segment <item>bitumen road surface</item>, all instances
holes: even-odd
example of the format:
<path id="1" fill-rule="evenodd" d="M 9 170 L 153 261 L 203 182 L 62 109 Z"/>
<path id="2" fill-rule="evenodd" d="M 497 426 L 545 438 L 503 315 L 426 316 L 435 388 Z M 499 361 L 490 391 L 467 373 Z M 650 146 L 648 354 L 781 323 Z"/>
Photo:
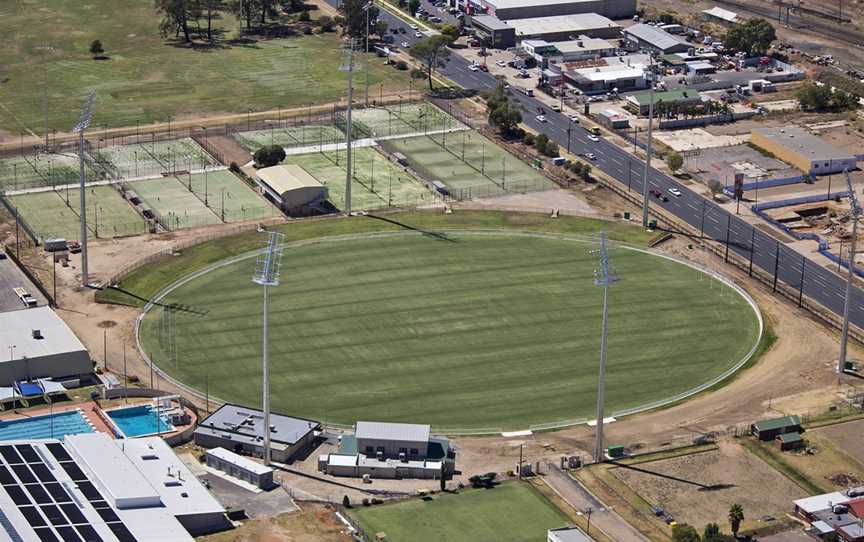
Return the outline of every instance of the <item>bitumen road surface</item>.
<path id="1" fill-rule="evenodd" d="M 700 230 L 705 238 L 725 243 L 730 251 L 752 261 L 753 266 L 775 276 L 778 284 L 785 284 L 834 313 L 842 316 L 845 297 L 845 278 L 841 277 L 786 246 L 782 242 L 687 188 L 668 175 L 652 168 L 648 172 L 649 195 L 653 189 L 668 197 L 667 203 L 651 197 L 651 206 L 661 206 L 691 226 Z M 563 114 L 552 111 L 539 100 L 515 91 L 510 95 L 522 105 L 523 123 L 540 132 L 575 154 L 593 153 L 596 157 L 591 166 L 612 177 L 635 193 L 642 194 L 645 162 L 600 137 L 596 142 L 588 139 L 590 133 Z M 454 53 L 440 73 L 464 88 L 479 91 L 493 89 L 499 81 L 487 72 L 469 70 L 469 61 Z M 850 321 L 858 327 L 864 327 L 864 292 L 853 286 L 850 308 Z M 396 39 L 410 43 L 417 41 L 408 24 L 381 8 L 380 16 L 391 27 L 405 27 L 409 30 Z M 546 122 L 539 122 L 535 117 L 542 106 Z M 678 189 L 680 196 L 674 196 L 669 189 Z M 328 0 L 331 4 L 336 5 L 338 0 Z"/>

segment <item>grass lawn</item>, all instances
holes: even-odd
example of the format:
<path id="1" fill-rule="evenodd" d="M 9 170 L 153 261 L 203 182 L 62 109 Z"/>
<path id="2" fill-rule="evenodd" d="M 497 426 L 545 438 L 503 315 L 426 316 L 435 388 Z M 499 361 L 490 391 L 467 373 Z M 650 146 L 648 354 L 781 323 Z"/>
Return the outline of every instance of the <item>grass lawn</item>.
<path id="1" fill-rule="evenodd" d="M 66 206 L 65 190 L 58 193 L 53 191 L 25 194 L 8 197 L 9 201 L 17 208 L 20 216 L 40 239 L 59 237 L 69 239 L 80 239 L 80 223 L 77 211 L 77 200 L 70 199 L 71 206 Z"/>
<path id="2" fill-rule="evenodd" d="M 266 145 L 279 145 L 285 148 L 301 147 L 344 142 L 346 136 L 338 127 L 329 125 L 301 125 L 263 130 L 258 130 L 235 133 L 231 135 L 239 144 L 251 152 L 253 152 Z"/>
<path id="3" fill-rule="evenodd" d="M 206 201 L 209 206 L 221 219 L 224 215 L 224 221 L 228 222 L 256 218 L 272 217 L 281 214 L 279 210 L 269 203 L 230 171 L 222 170 L 210 172 L 191 175 L 191 184 L 193 191 L 200 201 L 205 201 L 205 185 L 207 194 Z M 189 182 L 190 176 L 180 175 L 181 182 Z"/>
<path id="4" fill-rule="evenodd" d="M 416 235 L 319 243 L 287 249 L 280 287 L 272 289 L 271 314 L 271 378 L 274 410 L 348 425 L 361 418 L 430 423 L 439 430 L 521 429 L 536 424 L 589 417 L 594 410 L 602 294 L 592 278 L 597 259 L 589 252 L 591 244 L 569 240 L 502 235 L 450 235 L 446 237 Z M 743 357 L 757 339 L 757 322 L 747 302 L 694 269 L 663 258 L 621 248 L 613 254 L 614 265 L 623 279 L 611 292 L 607 404 L 610 414 L 684 392 L 718 375 Z M 247 258 L 209 272 L 176 289 L 162 301 L 191 307 L 176 314 L 175 329 L 178 364 L 170 363 L 160 346 L 162 308 L 151 311 L 144 320 L 141 340 L 153 360 L 173 376 L 201 390 L 208 376 L 210 394 L 243 404 L 258 404 L 260 380 L 260 290 L 250 280 L 255 258 Z"/>
<path id="5" fill-rule="evenodd" d="M 353 121 L 361 127 L 363 134 L 373 137 L 381 137 L 447 129 L 453 129 L 464 127 L 464 125 L 434 105 L 425 102 L 394 105 L 386 107 L 372 107 L 364 109 L 358 109 L 353 112 Z"/>
<path id="6" fill-rule="evenodd" d="M 343 58 L 337 33 L 305 36 L 300 33 L 284 38 L 252 38 L 237 42 L 237 21 L 231 14 L 215 22 L 220 38 L 214 46 L 191 48 L 159 36 L 159 19 L 151 0 L 92 0 L 88 1 L 46 0 L 38 3 L 14 1 L 0 2 L 0 16 L 5 30 L 0 37 L 0 63 L 3 67 L 4 90 L 0 115 L 0 126 L 10 137 L 29 130 L 42 134 L 44 125 L 43 90 L 46 77 L 49 83 L 49 128 L 66 131 L 75 123 L 84 96 L 91 87 L 99 93 L 92 126 L 125 126 L 200 113 L 209 114 L 282 108 L 337 99 L 346 92 L 346 74 L 337 70 Z M 388 91 L 407 87 L 408 73 L 384 65 L 384 60 L 370 54 L 369 85 L 387 84 Z M 102 41 L 109 60 L 92 60 L 87 50 L 94 38 Z M 356 77 L 360 87 L 364 82 L 362 70 Z"/>
<path id="7" fill-rule="evenodd" d="M 357 519 L 365 532 L 372 536 L 379 532 L 386 533 L 388 542 L 472 542 L 477 541 L 516 542 L 532 542 L 544 539 L 547 529 L 566 526 L 570 519 L 528 483 L 511 481 L 503 483 L 491 490 L 468 489 L 456 494 L 435 494 L 429 502 L 416 498 L 391 504 L 351 509 L 350 514 Z"/>
<path id="8" fill-rule="evenodd" d="M 453 195 L 461 199 L 489 195 L 499 195 L 506 191 L 531 191 L 555 188 L 556 185 L 516 157 L 475 131 L 466 130 L 453 133 L 385 140 L 381 145 L 393 152 L 400 152 L 407 156 L 412 167 L 425 177 L 444 182 Z"/>
<path id="9" fill-rule="evenodd" d="M 365 210 L 404 206 L 412 206 L 434 202 L 434 195 L 412 176 L 375 149 L 370 147 L 358 147 L 353 150 L 354 181 L 352 185 L 352 210 Z M 328 188 L 328 200 L 336 207 L 342 209 L 345 205 L 345 152 L 343 150 L 297 155 L 288 155 L 284 163 L 300 165 Z"/>
<path id="10" fill-rule="evenodd" d="M 209 209 L 194 193 L 189 190 L 187 178 L 181 180 L 175 177 L 168 177 L 128 183 L 130 189 L 134 191 L 146 202 L 148 206 L 159 214 L 169 229 L 174 229 L 201 226 L 220 223 L 220 218 L 214 213 L 215 203 L 210 203 Z"/>

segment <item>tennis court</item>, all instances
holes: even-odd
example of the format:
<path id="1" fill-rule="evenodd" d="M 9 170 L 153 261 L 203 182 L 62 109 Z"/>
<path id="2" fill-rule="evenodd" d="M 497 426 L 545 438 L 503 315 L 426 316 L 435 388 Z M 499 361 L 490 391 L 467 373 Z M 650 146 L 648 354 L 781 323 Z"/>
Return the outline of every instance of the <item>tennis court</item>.
<path id="1" fill-rule="evenodd" d="M 228 170 L 222 170 L 198 174 L 178 176 L 182 183 L 190 183 L 195 196 L 201 201 L 205 202 L 224 222 L 229 222 L 250 219 L 276 216 L 280 211 L 260 196 L 250 187 Z"/>
<path id="2" fill-rule="evenodd" d="M 534 191 L 555 188 L 554 183 L 520 160 L 474 130 L 466 130 L 454 133 L 391 139 L 382 142 L 382 146 L 393 152 L 399 152 L 406 155 L 412 168 L 429 179 L 442 181 L 455 197 L 462 199 L 513 192 Z"/>
<path id="3" fill-rule="evenodd" d="M 92 158 L 102 164 L 117 178 L 133 178 L 158 175 L 167 172 L 198 170 L 219 165 L 203 148 L 190 138 L 183 138 L 178 140 L 144 142 L 126 145 L 119 145 L 90 150 Z"/>
<path id="4" fill-rule="evenodd" d="M 341 142 L 345 141 L 345 134 L 338 127 L 331 125 L 299 125 L 301 126 L 275 127 L 267 129 L 235 133 L 231 135 L 240 145 L 251 152 L 255 151 L 265 145 L 277 145 L 287 148 L 301 147 Z"/>
<path id="5" fill-rule="evenodd" d="M 32 188 L 70 184 L 79 182 L 79 162 L 77 156 L 70 154 L 38 153 L 0 159 L 0 191 L 22 190 Z M 99 177 L 89 164 L 85 164 L 85 172 L 88 181 Z"/>
<path id="6" fill-rule="evenodd" d="M 126 201 L 114 186 L 108 185 L 87 187 L 86 200 L 88 219 L 88 228 L 98 237 L 107 238 L 141 234 L 147 232 L 147 225 L 144 218 L 136 212 L 132 206 Z M 74 210 L 78 212 L 79 189 L 68 190 L 70 204 Z M 65 191 L 60 190 L 56 193 L 65 200 Z"/>
<path id="7" fill-rule="evenodd" d="M 137 193 L 146 204 L 160 216 L 164 226 L 171 230 L 190 227 L 202 226 L 221 223 L 219 217 L 198 198 L 189 188 L 188 182 L 182 182 L 177 178 L 171 177 L 153 179 L 131 182 L 128 186 Z"/>
<path id="8" fill-rule="evenodd" d="M 354 178 L 351 201 L 353 210 L 368 210 L 392 207 L 421 205 L 425 203 L 432 203 L 435 199 L 434 195 L 412 176 L 375 149 L 371 147 L 353 148 L 353 160 Z M 302 167 L 328 188 L 328 199 L 335 207 L 345 209 L 345 183 L 346 177 L 345 150 L 297 155 L 290 155 L 285 159 L 285 164 L 296 164 Z"/>
<path id="9" fill-rule="evenodd" d="M 80 229 L 79 214 L 66 204 L 65 190 L 60 193 L 52 191 L 40 192 L 11 196 L 7 198 L 18 210 L 19 216 L 32 229 L 34 234 L 40 239 L 53 238 L 80 239 Z M 73 206 L 77 205 L 77 199 L 72 199 L 70 194 L 70 204 Z"/>
<path id="10" fill-rule="evenodd" d="M 358 125 L 367 137 L 383 137 L 408 134 L 422 133 L 447 129 L 466 128 L 463 124 L 436 106 L 424 102 L 420 103 L 399 104 L 386 107 L 376 107 L 354 110 L 351 120 Z"/>

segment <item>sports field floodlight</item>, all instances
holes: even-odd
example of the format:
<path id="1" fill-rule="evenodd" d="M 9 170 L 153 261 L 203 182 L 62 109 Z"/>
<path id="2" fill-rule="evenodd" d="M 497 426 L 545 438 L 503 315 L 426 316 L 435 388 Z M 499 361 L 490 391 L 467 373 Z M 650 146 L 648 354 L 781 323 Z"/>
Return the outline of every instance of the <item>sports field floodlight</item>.
<path id="1" fill-rule="evenodd" d="M 848 189 L 853 223 L 851 244 L 849 251 L 847 263 L 848 271 L 844 303 L 842 327 L 840 345 L 840 351 L 838 361 L 838 385 L 842 384 L 846 361 L 849 327 L 849 316 L 852 294 L 852 290 L 855 272 L 855 259 L 857 246 L 858 230 L 858 225 L 862 212 L 848 169 L 844 169 L 844 174 L 847 184 Z M 842 260 L 842 253 L 839 258 Z"/>
<path id="2" fill-rule="evenodd" d="M 91 121 L 92 113 L 96 98 L 96 90 L 91 90 L 86 97 L 80 113 L 78 121 L 72 129 L 73 133 L 77 133 L 79 137 L 78 153 L 79 163 L 80 201 L 80 240 L 82 259 L 82 285 L 86 288 L 89 284 L 87 238 L 86 207 L 85 184 L 86 180 L 84 154 L 85 132 Z"/>
<path id="3" fill-rule="evenodd" d="M 350 38 L 345 45 L 345 55 L 343 63 L 339 69 L 344 72 L 348 72 L 348 80 L 346 122 L 346 171 L 345 202 L 344 209 L 346 217 L 351 215 L 351 204 L 352 162 L 352 139 L 353 135 L 352 120 L 353 94 L 353 77 L 355 62 L 355 57 L 354 53 L 357 43 L 353 38 Z"/>
<path id="4" fill-rule="evenodd" d="M 362 8 L 365 13 L 366 21 L 365 44 L 364 70 L 365 72 L 365 82 L 364 103 L 367 108 L 369 104 L 369 67 L 368 63 L 369 47 L 369 13 L 371 8 L 374 7 L 374 0 L 371 0 L 366 4 Z"/>
<path id="5" fill-rule="evenodd" d="M 257 257 L 252 282 L 263 286 L 263 298 L 262 317 L 263 321 L 262 344 L 262 392 L 264 465 L 270 466 L 271 458 L 270 425 L 270 400 L 268 354 L 268 338 L 269 324 L 268 320 L 269 286 L 279 286 L 279 279 L 283 249 L 282 242 L 285 234 L 273 231 L 258 230 L 268 235 L 266 246 L 262 249 Z"/>
<path id="6" fill-rule="evenodd" d="M 604 459 L 603 442 L 604 404 L 608 321 L 608 296 L 609 286 L 620 280 L 610 272 L 606 233 L 601 230 L 599 240 L 599 248 L 591 252 L 599 256 L 598 266 L 595 270 L 595 285 L 603 287 L 603 304 L 600 361 L 600 366 L 598 383 L 597 400 L 596 437 L 594 452 L 594 461 L 599 462 Z"/>
<path id="7" fill-rule="evenodd" d="M 656 75 L 656 71 L 654 61 L 654 55 L 652 52 L 649 56 L 649 64 L 648 68 L 645 72 L 645 77 L 649 85 L 649 109 L 647 135 L 646 156 L 643 178 L 642 197 L 643 197 L 642 208 L 642 221 L 644 229 L 648 227 L 649 217 L 649 177 L 652 154 L 652 132 L 654 109 L 654 94 Z"/>

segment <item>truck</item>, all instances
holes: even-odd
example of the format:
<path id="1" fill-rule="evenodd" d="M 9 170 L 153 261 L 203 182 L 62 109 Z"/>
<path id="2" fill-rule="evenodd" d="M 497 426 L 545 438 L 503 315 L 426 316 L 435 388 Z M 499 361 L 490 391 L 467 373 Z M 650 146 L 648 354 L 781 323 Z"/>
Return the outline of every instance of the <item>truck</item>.
<path id="1" fill-rule="evenodd" d="M 25 306 L 29 308 L 36 307 L 38 303 L 36 299 L 31 295 L 22 287 L 14 287 L 13 290 L 19 299 Z"/>
<path id="2" fill-rule="evenodd" d="M 533 89 L 528 87 L 522 87 L 521 90 L 525 95 L 529 97 L 533 97 L 534 95 Z"/>
<path id="3" fill-rule="evenodd" d="M 62 238 L 48 238 L 44 240 L 43 245 L 46 252 L 64 251 L 69 249 L 66 239 Z"/>

